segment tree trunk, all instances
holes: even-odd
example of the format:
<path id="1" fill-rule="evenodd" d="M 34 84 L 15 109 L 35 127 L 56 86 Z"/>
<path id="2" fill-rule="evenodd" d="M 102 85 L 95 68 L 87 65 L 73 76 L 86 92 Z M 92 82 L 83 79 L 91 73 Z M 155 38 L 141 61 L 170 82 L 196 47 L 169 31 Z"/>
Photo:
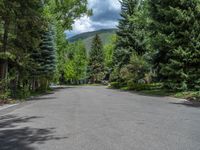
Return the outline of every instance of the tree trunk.
<path id="1" fill-rule="evenodd" d="M 5 20 L 4 24 L 4 28 L 3 41 L 2 39 L 3 43 L 3 44 L 1 52 L 4 52 L 2 53 L 6 54 L 8 41 L 8 37 L 9 25 L 9 21 L 7 20 Z M 3 79 L 7 79 L 8 67 L 8 60 L 1 60 L 0 63 L 0 78 Z"/>

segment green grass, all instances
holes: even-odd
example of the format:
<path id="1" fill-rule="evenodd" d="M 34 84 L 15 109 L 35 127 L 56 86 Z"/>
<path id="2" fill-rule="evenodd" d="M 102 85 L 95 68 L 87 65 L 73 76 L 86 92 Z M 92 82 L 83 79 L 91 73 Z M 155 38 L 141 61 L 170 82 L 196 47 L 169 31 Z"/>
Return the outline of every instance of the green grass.
<path id="1" fill-rule="evenodd" d="M 131 87 L 125 86 L 120 88 L 121 90 L 136 91 L 142 94 L 153 96 L 168 96 L 178 98 L 186 99 L 192 101 L 200 102 L 200 91 L 192 91 L 180 92 L 167 90 L 163 88 L 161 87 L 163 87 L 161 83 L 155 83 L 151 84 L 147 84 L 145 88 L 145 85 L 136 85 L 134 89 L 134 84 L 133 87 Z M 113 84 L 116 85 L 116 84 L 117 83 Z"/>
<path id="2" fill-rule="evenodd" d="M 53 90 L 49 88 L 47 91 L 40 91 L 30 92 L 27 96 L 23 97 L 15 98 L 11 98 L 10 95 L 5 95 L 5 92 L 4 94 L 0 93 L 0 106 L 6 104 L 15 104 L 15 103 L 27 101 L 29 98 L 34 97 L 40 96 L 46 94 L 50 94 L 54 91 Z"/>
<path id="3" fill-rule="evenodd" d="M 139 91 L 145 94 L 150 95 L 163 96 L 173 96 L 174 93 L 163 89 L 157 89 L 153 90 L 145 90 Z"/>
<path id="4" fill-rule="evenodd" d="M 192 101 L 199 101 L 200 103 L 200 91 L 188 91 L 182 92 L 174 91 L 170 91 L 162 88 L 159 88 L 155 89 L 145 90 L 141 91 L 142 93 L 150 95 L 163 96 L 170 96 L 172 97 L 186 99 Z"/>
<path id="5" fill-rule="evenodd" d="M 171 91 L 163 89 L 156 89 L 154 90 L 149 90 L 139 91 L 141 92 L 148 95 L 163 96 L 168 96 L 177 98 L 186 99 L 192 101 L 196 101 L 200 102 L 200 91 L 195 91 L 179 92 Z"/>
<path id="6" fill-rule="evenodd" d="M 78 85 L 70 85 L 73 86 L 105 86 L 102 84 L 80 84 Z"/>
<path id="7" fill-rule="evenodd" d="M 0 98 L 0 106 L 6 104 L 14 104 L 18 101 L 12 99 L 8 99 L 2 100 Z"/>
<path id="8" fill-rule="evenodd" d="M 178 92 L 174 94 L 174 97 L 178 98 L 182 98 L 187 99 L 193 101 L 199 101 L 200 103 L 200 91 L 188 91 L 186 92 Z"/>

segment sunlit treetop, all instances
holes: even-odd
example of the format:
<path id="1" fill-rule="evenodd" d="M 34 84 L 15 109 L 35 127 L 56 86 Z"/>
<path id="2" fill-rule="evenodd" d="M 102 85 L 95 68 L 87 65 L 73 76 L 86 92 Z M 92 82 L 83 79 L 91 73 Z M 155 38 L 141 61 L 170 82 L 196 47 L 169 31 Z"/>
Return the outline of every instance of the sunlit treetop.
<path id="1" fill-rule="evenodd" d="M 45 14 L 51 18 L 55 20 L 60 24 L 66 29 L 72 29 L 72 25 L 76 19 L 77 19 L 84 15 L 89 15 L 93 12 L 90 10 L 88 10 L 87 5 L 88 4 L 87 0 L 46 0 L 44 1 L 45 7 Z"/>

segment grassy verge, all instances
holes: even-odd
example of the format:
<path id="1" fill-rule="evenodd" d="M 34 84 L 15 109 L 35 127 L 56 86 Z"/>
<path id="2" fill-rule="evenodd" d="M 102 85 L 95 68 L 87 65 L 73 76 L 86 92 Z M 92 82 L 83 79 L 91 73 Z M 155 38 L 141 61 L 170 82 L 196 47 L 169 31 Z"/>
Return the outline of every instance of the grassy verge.
<path id="1" fill-rule="evenodd" d="M 187 99 L 191 101 L 196 101 L 200 102 L 200 91 L 188 91 L 186 92 L 179 92 L 174 95 L 174 97 Z"/>
<path id="2" fill-rule="evenodd" d="M 111 82 L 111 88 L 117 88 L 123 90 L 132 91 L 136 91 L 142 94 L 153 96 L 168 96 L 172 97 L 185 99 L 196 102 L 200 102 L 200 91 L 188 91 L 184 92 L 170 91 L 162 88 L 162 84 L 158 83 L 150 84 L 143 84 L 137 85 L 139 84 L 129 86 L 125 86 L 119 87 L 118 85 L 113 87 Z M 113 84 L 116 85 L 116 83 Z"/>
<path id="3" fill-rule="evenodd" d="M 82 86 L 106 86 L 108 84 L 104 84 L 98 83 L 100 84 L 95 83 L 97 84 L 68 84 L 63 86 L 72 86 L 76 87 L 77 85 L 77 87 Z"/>
<path id="4" fill-rule="evenodd" d="M 200 102 L 200 92 L 198 91 L 194 91 L 180 92 L 176 92 L 168 91 L 163 89 L 159 89 L 157 90 L 144 90 L 139 92 L 141 92 L 148 95 L 164 96 L 170 96 L 172 97 L 186 99 L 192 101 L 196 101 Z"/>
<path id="5" fill-rule="evenodd" d="M 0 95 L 0 106 L 6 104 L 13 104 L 17 102 L 9 97 L 10 92 L 8 91 L 2 92 L 1 90 Z"/>
<path id="6" fill-rule="evenodd" d="M 15 99 L 11 98 L 8 94 L 2 93 L 0 93 L 0 107 L 1 105 L 10 104 L 15 104 L 15 103 L 27 101 L 29 98 L 34 97 L 40 96 L 43 95 L 52 93 L 53 89 L 50 89 L 50 87 L 47 91 L 43 91 L 29 92 L 30 93 L 26 95 L 25 93 L 26 96 L 22 97 L 24 96 Z"/>
<path id="7" fill-rule="evenodd" d="M 12 99 L 6 99 L 4 100 L 0 99 L 0 106 L 7 104 L 15 104 L 16 102 L 16 100 Z"/>

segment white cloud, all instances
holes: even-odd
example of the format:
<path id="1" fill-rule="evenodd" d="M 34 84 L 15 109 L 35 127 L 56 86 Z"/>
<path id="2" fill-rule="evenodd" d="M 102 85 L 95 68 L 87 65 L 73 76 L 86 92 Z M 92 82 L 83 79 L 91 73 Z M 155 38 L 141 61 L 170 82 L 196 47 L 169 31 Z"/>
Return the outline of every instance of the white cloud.
<path id="1" fill-rule="evenodd" d="M 121 5 L 119 1 L 120 0 L 109 0 L 110 8 L 111 9 L 120 10 L 121 9 Z"/>
<path id="2" fill-rule="evenodd" d="M 83 17 L 75 21 L 74 25 L 73 26 L 73 30 L 77 32 L 84 32 L 89 30 L 93 30 L 92 23 L 92 22 L 88 16 L 83 16 Z"/>
<path id="3" fill-rule="evenodd" d="M 72 27 L 73 27 L 73 30 L 71 31 L 66 31 L 67 37 L 71 37 L 77 34 L 82 33 L 89 31 L 92 31 L 96 29 L 91 25 L 93 24 L 91 20 L 88 16 L 84 16 L 80 18 L 81 19 L 76 20 Z"/>
<path id="4" fill-rule="evenodd" d="M 101 22 L 93 22 L 93 26 L 105 28 L 112 28 L 117 26 L 118 25 L 118 21 L 108 21 L 104 22 L 103 23 Z"/>
<path id="5" fill-rule="evenodd" d="M 75 21 L 75 22 L 73 25 L 73 30 L 71 31 L 66 32 L 68 37 L 70 37 L 76 34 L 92 31 L 104 28 L 112 28 L 116 27 L 117 23 L 118 23 L 117 18 L 118 18 L 121 7 L 119 0 L 88 0 L 88 7 L 91 9 L 93 9 L 93 16 L 90 17 L 84 16 L 81 18 Z"/>

